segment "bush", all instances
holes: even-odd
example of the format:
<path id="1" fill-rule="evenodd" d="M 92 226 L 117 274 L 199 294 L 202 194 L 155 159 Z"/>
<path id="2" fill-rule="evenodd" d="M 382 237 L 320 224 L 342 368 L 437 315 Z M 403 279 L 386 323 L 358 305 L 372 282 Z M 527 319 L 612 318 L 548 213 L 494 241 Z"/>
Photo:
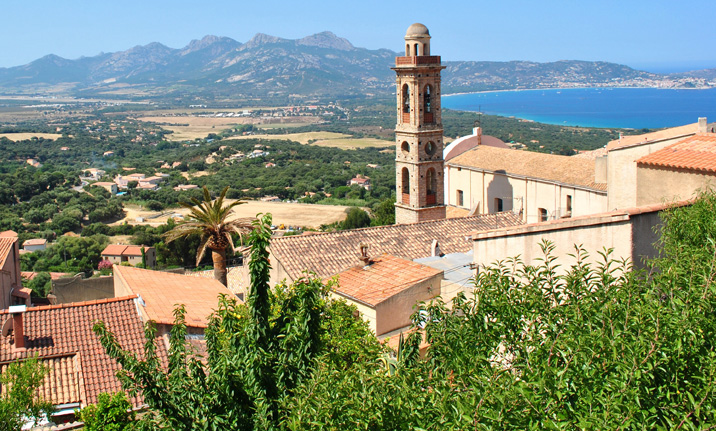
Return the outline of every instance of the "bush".
<path id="1" fill-rule="evenodd" d="M 89 405 L 79 412 L 80 419 L 84 423 L 86 431 L 126 431 L 134 429 L 135 414 L 131 411 L 132 407 L 127 398 L 125 392 L 118 392 L 112 395 L 105 393 L 98 394 L 98 404 Z"/>

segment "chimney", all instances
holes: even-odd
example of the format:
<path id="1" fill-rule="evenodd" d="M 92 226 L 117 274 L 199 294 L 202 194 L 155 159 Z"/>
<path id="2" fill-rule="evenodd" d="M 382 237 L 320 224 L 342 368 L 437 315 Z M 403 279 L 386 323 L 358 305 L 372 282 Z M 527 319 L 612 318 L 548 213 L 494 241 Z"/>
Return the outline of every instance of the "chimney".
<path id="1" fill-rule="evenodd" d="M 23 322 L 23 314 L 26 310 L 26 305 L 18 305 L 9 307 L 9 312 L 12 316 L 13 320 L 13 332 L 14 344 L 15 350 L 21 349 L 25 349 L 24 331 Z"/>
<path id="2" fill-rule="evenodd" d="M 477 127 L 473 128 L 473 135 L 477 136 L 477 146 L 482 145 L 482 131 L 481 127 Z"/>
<path id="3" fill-rule="evenodd" d="M 708 129 L 707 128 L 707 117 L 699 117 L 698 120 L 698 133 L 703 134 L 703 133 L 707 133 Z"/>
<path id="4" fill-rule="evenodd" d="M 364 243 L 360 243 L 359 248 L 360 252 L 360 256 L 359 258 L 365 267 L 366 266 L 370 264 L 370 259 L 368 255 L 368 250 L 369 246 L 368 245 Z"/>

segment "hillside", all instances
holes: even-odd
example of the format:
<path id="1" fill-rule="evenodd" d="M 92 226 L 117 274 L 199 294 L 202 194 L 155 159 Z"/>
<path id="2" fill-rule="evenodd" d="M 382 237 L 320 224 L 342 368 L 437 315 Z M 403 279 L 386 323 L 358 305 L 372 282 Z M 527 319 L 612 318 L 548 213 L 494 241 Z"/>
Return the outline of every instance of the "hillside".
<path id="1" fill-rule="evenodd" d="M 191 42 L 184 48 L 174 49 L 156 42 L 123 51 L 70 60 L 52 54 L 22 66 L 0 69 L 0 92 L 7 94 L 61 93 L 76 96 L 135 97 L 178 102 L 202 101 L 269 99 L 297 101 L 340 97 L 367 96 L 389 97 L 393 92 L 394 80 L 391 68 L 398 53 L 386 49 L 372 50 L 355 47 L 347 40 L 327 31 L 300 39 L 290 40 L 259 33 L 244 44 L 226 37 L 209 36 Z M 565 61 L 542 63 L 520 61 L 500 62 L 449 61 L 443 76 L 443 92 L 453 92 L 529 88 L 591 86 L 633 86 L 702 87 L 712 85 L 713 73 L 696 72 L 672 76 L 654 74 L 607 62 Z"/>

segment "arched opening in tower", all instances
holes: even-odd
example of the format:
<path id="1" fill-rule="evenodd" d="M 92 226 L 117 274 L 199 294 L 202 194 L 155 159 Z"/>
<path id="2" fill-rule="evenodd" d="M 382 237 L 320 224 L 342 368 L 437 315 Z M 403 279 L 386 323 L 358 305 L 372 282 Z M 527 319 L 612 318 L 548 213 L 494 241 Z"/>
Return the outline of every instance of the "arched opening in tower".
<path id="1" fill-rule="evenodd" d="M 402 123 L 410 123 L 410 93 L 409 86 L 405 83 L 402 87 Z"/>
<path id="2" fill-rule="evenodd" d="M 402 195 L 401 198 L 401 202 L 406 205 L 410 205 L 410 183 L 409 172 L 407 168 L 403 166 L 401 173 L 402 178 L 401 179 L 401 191 Z"/>
<path id="3" fill-rule="evenodd" d="M 423 99 L 424 105 L 424 123 L 433 123 L 432 101 L 431 98 L 432 88 L 430 84 L 425 86 Z"/>
<path id="4" fill-rule="evenodd" d="M 437 190 L 437 180 L 436 173 L 434 168 L 429 168 L 426 174 L 426 205 L 432 205 L 436 204 Z"/>

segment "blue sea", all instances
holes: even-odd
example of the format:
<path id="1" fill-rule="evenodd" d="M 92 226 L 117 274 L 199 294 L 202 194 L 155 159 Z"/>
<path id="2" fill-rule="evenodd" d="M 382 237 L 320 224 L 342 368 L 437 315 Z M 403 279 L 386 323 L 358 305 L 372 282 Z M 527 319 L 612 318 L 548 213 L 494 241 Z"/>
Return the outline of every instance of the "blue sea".
<path id="1" fill-rule="evenodd" d="M 672 127 L 697 122 L 698 117 L 707 117 L 710 122 L 716 121 L 716 89 L 690 90 L 639 88 L 582 88 L 578 89 L 558 89 L 501 91 L 448 95 L 442 97 L 442 107 L 455 110 L 481 112 L 488 114 L 526 119 L 549 124 L 591 127 L 614 128 L 631 128 L 635 129 Z"/>

